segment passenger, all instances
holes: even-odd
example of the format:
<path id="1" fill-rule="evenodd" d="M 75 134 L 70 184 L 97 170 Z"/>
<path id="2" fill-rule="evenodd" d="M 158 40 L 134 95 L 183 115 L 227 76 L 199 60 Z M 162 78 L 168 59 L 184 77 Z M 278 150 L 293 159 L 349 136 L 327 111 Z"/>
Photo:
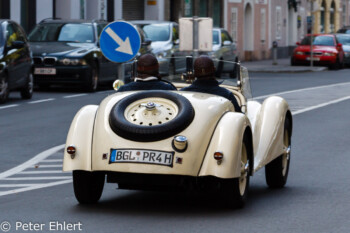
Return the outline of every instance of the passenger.
<path id="1" fill-rule="evenodd" d="M 210 57 L 202 55 L 195 60 L 194 65 L 194 76 L 196 80 L 189 86 L 181 89 L 181 91 L 189 91 L 207 93 L 221 96 L 226 98 L 231 101 L 234 106 L 236 112 L 241 112 L 241 108 L 238 103 L 232 92 L 224 88 L 219 86 L 219 82 L 215 78 L 214 73 L 215 75 L 215 68 L 214 63 Z"/>
<path id="2" fill-rule="evenodd" d="M 134 82 L 129 83 L 124 85 L 119 88 L 117 92 L 131 91 L 140 90 L 176 90 L 176 88 L 170 84 L 162 81 L 161 82 L 161 78 L 159 74 L 159 64 L 157 59 L 151 54 L 143 54 L 137 62 L 137 77 L 135 77 Z"/>

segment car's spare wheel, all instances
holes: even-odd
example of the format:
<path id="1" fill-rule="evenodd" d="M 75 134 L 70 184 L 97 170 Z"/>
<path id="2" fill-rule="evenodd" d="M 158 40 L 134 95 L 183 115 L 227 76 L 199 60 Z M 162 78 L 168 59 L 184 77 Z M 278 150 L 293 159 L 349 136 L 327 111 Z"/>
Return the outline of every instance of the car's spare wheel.
<path id="1" fill-rule="evenodd" d="M 114 105 L 110 114 L 109 121 L 111 128 L 117 135 L 130 140 L 145 142 L 160 140 L 173 136 L 184 130 L 192 121 L 194 117 L 194 110 L 190 102 L 184 97 L 176 93 L 165 91 L 145 91 L 130 95 L 121 100 Z"/>

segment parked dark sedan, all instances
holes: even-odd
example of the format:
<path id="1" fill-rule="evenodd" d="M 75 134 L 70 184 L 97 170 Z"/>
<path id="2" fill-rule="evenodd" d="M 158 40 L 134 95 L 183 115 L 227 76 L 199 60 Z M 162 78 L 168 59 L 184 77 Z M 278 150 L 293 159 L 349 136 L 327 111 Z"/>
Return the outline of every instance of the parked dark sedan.
<path id="1" fill-rule="evenodd" d="M 70 20 L 47 19 L 40 22 L 32 31 L 29 35 L 30 46 L 33 52 L 34 68 L 34 83 L 40 87 L 47 87 L 53 84 L 80 85 L 87 91 L 95 91 L 99 83 L 113 81 L 117 78 L 118 71 L 115 64 L 105 58 L 102 54 L 99 47 L 99 36 L 103 29 L 109 23 L 105 21 Z"/>
<path id="2" fill-rule="evenodd" d="M 344 65 L 347 65 L 345 66 L 350 67 L 350 34 L 335 34 L 336 37 L 339 42 L 340 44 L 341 42 L 344 52 Z"/>
<path id="3" fill-rule="evenodd" d="M 31 99 L 33 92 L 33 77 L 31 73 L 32 60 L 28 42 L 24 30 L 16 22 L 9 20 L 0 20 L 0 103 L 4 103 L 8 98 L 10 91 L 19 90 L 23 99 Z"/>

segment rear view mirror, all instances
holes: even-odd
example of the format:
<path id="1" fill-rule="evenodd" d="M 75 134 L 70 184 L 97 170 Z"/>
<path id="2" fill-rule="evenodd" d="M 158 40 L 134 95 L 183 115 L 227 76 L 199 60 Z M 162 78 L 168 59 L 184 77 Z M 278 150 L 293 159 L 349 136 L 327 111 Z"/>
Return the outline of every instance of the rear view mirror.
<path id="1" fill-rule="evenodd" d="M 120 87 L 124 85 L 124 82 L 121 80 L 115 80 L 113 84 L 113 89 L 117 91 Z"/>
<path id="2" fill-rule="evenodd" d="M 177 39 L 173 41 L 174 46 L 175 45 L 179 45 L 179 39 Z"/>
<path id="3" fill-rule="evenodd" d="M 227 40 L 223 42 L 223 45 L 226 46 L 230 46 L 232 43 L 233 42 Z"/>
<path id="4" fill-rule="evenodd" d="M 296 45 L 300 45 L 300 42 L 296 42 Z"/>

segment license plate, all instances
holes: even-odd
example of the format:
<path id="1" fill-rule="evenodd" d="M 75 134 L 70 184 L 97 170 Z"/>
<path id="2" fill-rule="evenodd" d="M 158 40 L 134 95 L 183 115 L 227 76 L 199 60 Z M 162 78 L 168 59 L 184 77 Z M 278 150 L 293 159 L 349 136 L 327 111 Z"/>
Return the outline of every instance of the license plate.
<path id="1" fill-rule="evenodd" d="M 319 61 L 321 59 L 318 57 L 313 57 L 314 62 L 315 61 Z M 307 56 L 306 60 L 310 60 L 312 58 L 308 57 Z"/>
<path id="2" fill-rule="evenodd" d="M 132 149 L 111 149 L 110 163 L 136 163 L 151 164 L 168 166 L 172 167 L 173 165 L 173 160 L 174 152 L 173 152 L 150 150 L 138 149 L 140 150 Z"/>
<path id="3" fill-rule="evenodd" d="M 56 69 L 54 68 L 36 68 L 35 67 L 34 74 L 39 75 L 56 75 Z"/>

